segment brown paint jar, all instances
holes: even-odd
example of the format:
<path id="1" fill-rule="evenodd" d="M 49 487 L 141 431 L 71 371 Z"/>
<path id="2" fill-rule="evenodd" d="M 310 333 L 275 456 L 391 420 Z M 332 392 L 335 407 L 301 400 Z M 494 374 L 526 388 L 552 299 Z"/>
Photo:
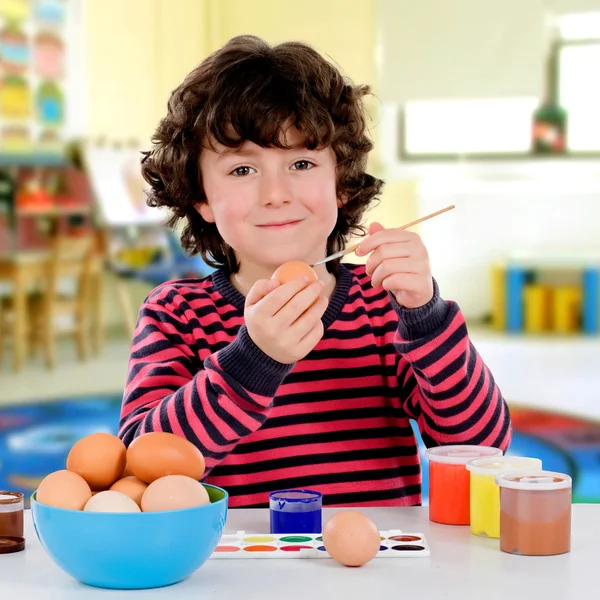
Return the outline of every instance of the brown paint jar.
<path id="1" fill-rule="evenodd" d="M 23 537 L 23 509 L 26 507 L 22 492 L 6 492 L 0 491 L 0 537 Z"/>
<path id="2" fill-rule="evenodd" d="M 23 537 L 24 533 L 23 514 L 24 516 L 24 497 L 22 493 L 18 492 L 4 491 L 0 491 L 0 537 Z"/>
<path id="3" fill-rule="evenodd" d="M 513 554 L 532 556 L 543 556 L 563 554 L 570 551 L 571 543 L 572 481 L 568 475 L 548 471 L 539 470 L 524 472 L 512 472 L 497 476 L 495 480 L 500 489 L 500 547 L 502 551 Z"/>

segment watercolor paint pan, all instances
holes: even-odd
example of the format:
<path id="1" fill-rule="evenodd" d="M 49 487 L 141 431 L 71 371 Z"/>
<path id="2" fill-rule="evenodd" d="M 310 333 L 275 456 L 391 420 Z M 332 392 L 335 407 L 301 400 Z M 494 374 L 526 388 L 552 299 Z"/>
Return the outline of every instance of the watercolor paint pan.
<path id="1" fill-rule="evenodd" d="M 324 547 L 321 534 L 282 534 L 248 533 L 244 531 L 239 531 L 234 534 L 224 534 L 210 558 L 219 559 L 322 559 L 331 558 Z M 430 556 L 429 544 L 424 534 L 420 533 L 409 533 L 394 529 L 380 532 L 381 542 L 380 549 L 375 558 L 422 558 Z"/>

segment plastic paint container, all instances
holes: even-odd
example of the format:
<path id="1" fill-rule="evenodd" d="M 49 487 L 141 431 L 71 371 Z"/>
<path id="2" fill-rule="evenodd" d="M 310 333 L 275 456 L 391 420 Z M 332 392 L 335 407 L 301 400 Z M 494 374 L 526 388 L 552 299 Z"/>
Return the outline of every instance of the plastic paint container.
<path id="1" fill-rule="evenodd" d="M 542 556 L 562 554 L 570 552 L 571 542 L 572 481 L 567 474 L 539 470 L 524 473 L 512 472 L 497 476 L 495 481 L 500 488 L 500 549 L 507 553 L 531 556 Z"/>
<path id="2" fill-rule="evenodd" d="M 4 554 L 18 552 L 23 550 L 25 546 L 24 531 L 24 496 L 21 492 L 5 491 L 0 491 L 0 554 Z"/>
<path id="3" fill-rule="evenodd" d="M 537 458 L 502 456 L 473 459 L 465 466 L 470 473 L 470 520 L 471 532 L 475 535 L 493 538 L 499 538 L 500 532 L 500 490 L 495 481 L 495 477 L 504 473 L 523 469 L 532 470 L 542 470 L 542 461 Z"/>
<path id="4" fill-rule="evenodd" d="M 454 525 L 470 525 L 470 474 L 466 467 L 467 463 L 476 458 L 502 455 L 501 449 L 493 447 L 470 445 L 449 445 L 426 449 L 426 453 L 429 463 L 429 517 L 431 521 L 443 524 Z"/>
<path id="5" fill-rule="evenodd" d="M 269 494 L 270 506 L 270 534 L 293 533 L 322 533 L 322 493 L 311 490 L 282 490 Z"/>
<path id="6" fill-rule="evenodd" d="M 22 537 L 24 534 L 24 496 L 21 492 L 5 491 L 0 491 L 0 537 L 8 536 L 9 537 Z"/>

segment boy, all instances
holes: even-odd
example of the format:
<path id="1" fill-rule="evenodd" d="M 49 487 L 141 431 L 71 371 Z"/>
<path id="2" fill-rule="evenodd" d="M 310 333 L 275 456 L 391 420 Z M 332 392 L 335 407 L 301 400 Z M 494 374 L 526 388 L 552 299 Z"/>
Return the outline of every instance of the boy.
<path id="1" fill-rule="evenodd" d="M 118 433 L 127 445 L 137 436 L 152 431 L 168 431 L 189 439 L 204 453 L 207 465 L 205 480 L 228 490 L 231 507 L 267 507 L 269 492 L 290 487 L 321 490 L 326 505 L 417 505 L 421 503 L 421 474 L 418 448 L 408 419 L 416 419 L 426 445 L 479 444 L 508 448 L 511 435 L 509 410 L 491 374 L 470 342 L 462 313 L 455 303 L 441 300 L 422 240 L 415 233 L 372 225 L 357 254 L 368 258 L 365 266 L 330 262 L 317 266 L 318 283 L 298 278 L 282 285 L 270 277 L 277 267 L 290 259 L 313 263 L 343 248 L 350 234 L 363 232 L 360 223 L 365 209 L 378 196 L 383 182 L 364 172 L 371 141 L 366 137 L 362 98 L 370 89 L 352 85 L 314 50 L 296 42 L 271 47 L 258 38 L 242 35 L 203 61 L 172 94 L 168 110 L 142 163 L 144 177 L 151 186 L 149 205 L 171 209 L 170 226 L 185 218 L 181 244 L 218 270 L 204 279 L 166 282 L 153 290 L 142 305 L 133 341 Z"/>

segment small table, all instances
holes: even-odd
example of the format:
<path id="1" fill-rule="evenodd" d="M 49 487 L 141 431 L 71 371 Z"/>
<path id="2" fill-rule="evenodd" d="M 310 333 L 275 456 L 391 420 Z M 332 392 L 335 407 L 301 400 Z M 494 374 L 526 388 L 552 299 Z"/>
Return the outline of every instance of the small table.
<path id="1" fill-rule="evenodd" d="M 46 273 L 46 266 L 51 254 L 47 251 L 18 251 L 0 254 L 0 281 L 9 281 L 12 285 L 12 290 L 14 306 L 14 334 L 13 367 L 16 372 L 20 370 L 27 355 L 28 349 L 27 329 L 28 325 L 27 296 L 29 287 L 43 280 Z M 93 316 L 94 348 L 99 349 L 102 326 L 100 291 L 102 268 L 102 259 L 99 255 L 93 264 L 93 273 L 92 290 L 90 296 L 93 303 L 90 308 Z"/>
<path id="2" fill-rule="evenodd" d="M 573 506 L 573 527 L 572 552 L 563 555 L 548 557 L 521 557 L 500 552 L 499 541 L 472 536 L 469 528 L 438 525 L 429 521 L 427 507 L 358 509 L 371 517 L 380 530 L 394 529 L 424 533 L 430 545 L 431 556 L 426 558 L 379 558 L 358 569 L 343 567 L 331 559 L 239 559 L 210 559 L 188 579 L 173 586 L 149 590 L 131 591 L 104 590 L 80 584 L 56 566 L 42 548 L 34 532 L 30 511 L 25 511 L 26 549 L 18 554 L 0 555 L 0 598 L 59 598 L 63 600 L 84 600 L 102 598 L 121 600 L 160 598 L 194 599 L 211 598 L 258 600 L 277 598 L 288 600 L 326 599 L 441 598 L 448 600 L 483 599 L 488 600 L 516 600 L 524 598 L 564 599 L 592 597 L 595 583 L 600 533 L 600 506 L 579 504 Z M 224 533 L 244 530 L 249 533 L 269 533 L 269 512 L 265 509 L 230 509 Z M 324 523 L 335 509 L 324 509 Z"/>

